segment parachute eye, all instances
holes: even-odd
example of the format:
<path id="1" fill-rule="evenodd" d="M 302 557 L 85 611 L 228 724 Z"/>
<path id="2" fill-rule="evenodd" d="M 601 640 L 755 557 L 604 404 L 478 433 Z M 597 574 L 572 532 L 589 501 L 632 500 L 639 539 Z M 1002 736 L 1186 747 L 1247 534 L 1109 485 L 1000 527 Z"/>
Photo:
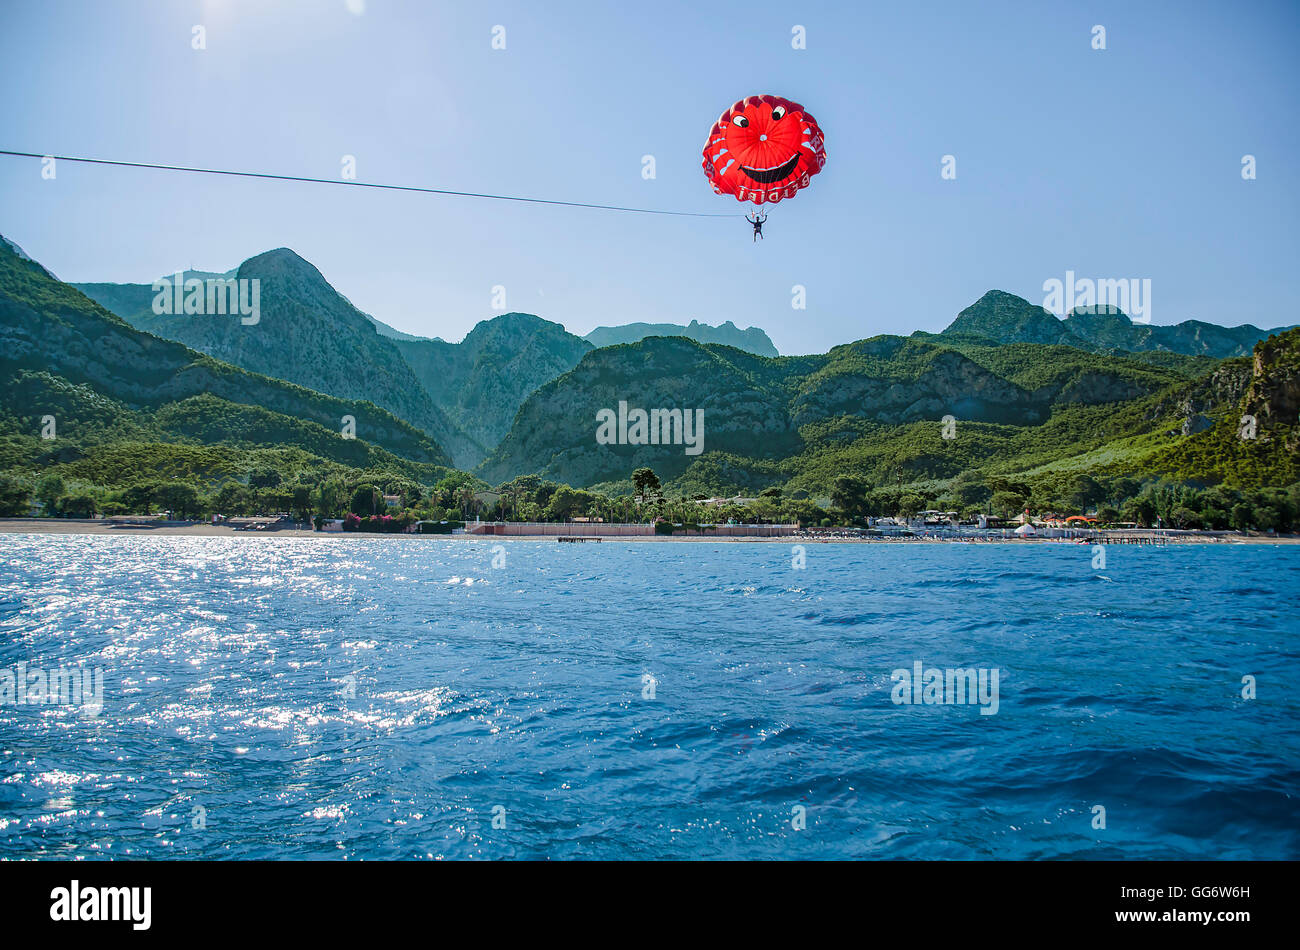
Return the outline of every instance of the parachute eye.
<path id="1" fill-rule="evenodd" d="M 750 125 L 748 118 L 743 115 L 735 115 L 732 120 L 733 124 L 742 128 L 747 127 Z"/>
<path id="2" fill-rule="evenodd" d="M 779 120 L 786 115 L 786 109 L 782 106 L 775 106 L 772 111 L 772 120 L 775 121 Z"/>

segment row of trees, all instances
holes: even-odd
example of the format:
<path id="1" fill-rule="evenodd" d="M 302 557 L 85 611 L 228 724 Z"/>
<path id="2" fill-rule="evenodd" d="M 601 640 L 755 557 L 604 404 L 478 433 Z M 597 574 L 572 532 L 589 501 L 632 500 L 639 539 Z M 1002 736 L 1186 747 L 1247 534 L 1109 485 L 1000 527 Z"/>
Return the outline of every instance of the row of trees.
<path id="1" fill-rule="evenodd" d="M 856 475 L 836 478 L 831 495 L 832 506 L 840 519 L 858 524 L 870 517 L 902 515 L 907 518 L 923 510 L 955 511 L 967 519 L 981 513 L 1007 518 L 1028 509 L 1033 514 L 1062 516 L 1093 514 L 1103 523 L 1129 522 L 1147 526 L 1219 529 L 1292 531 L 1300 526 L 1300 482 L 1284 489 L 1241 490 L 1220 486 L 1204 488 L 1163 480 L 1142 481 L 1128 476 L 1108 478 L 1079 473 L 1047 475 L 1032 481 L 973 475 L 960 475 L 945 488 L 933 490 L 872 486 Z"/>
<path id="2" fill-rule="evenodd" d="M 167 512 L 180 519 L 205 518 L 215 514 L 230 516 L 268 516 L 284 512 L 304 522 L 317 516 L 340 518 L 350 513 L 365 516 L 391 511 L 383 495 L 397 495 L 398 510 L 418 510 L 423 517 L 463 516 L 474 509 L 475 480 L 461 472 L 447 477 L 433 486 L 424 486 L 405 475 L 392 473 L 332 473 L 304 472 L 291 482 L 273 469 L 251 470 L 243 480 L 227 479 L 215 485 L 179 478 L 141 480 L 113 489 L 68 482 L 57 473 L 49 473 L 30 482 L 0 475 L 0 516 L 25 515 L 36 501 L 48 517 L 80 517 Z"/>
<path id="3" fill-rule="evenodd" d="M 1300 482 L 1285 489 L 1242 491 L 1222 487 L 1200 488 L 1168 483 L 1146 485 L 1138 495 L 1125 501 L 1119 510 L 1120 520 L 1150 524 L 1157 520 L 1165 526 L 1181 528 L 1224 529 L 1290 532 L 1300 529 Z M 1104 519 L 1115 513 L 1114 508 L 1102 507 L 1097 514 Z"/>
<path id="4" fill-rule="evenodd" d="M 26 514 L 34 498 L 50 516 L 71 517 L 166 512 L 183 519 L 287 513 L 301 522 L 324 518 L 401 516 L 410 521 L 486 520 L 561 522 L 583 517 L 613 522 L 740 523 L 863 524 L 871 517 L 912 516 L 923 510 L 955 511 L 967 519 L 981 512 L 1007 518 L 1027 509 L 1038 515 L 1094 514 L 1104 523 L 1128 522 L 1190 528 L 1293 531 L 1300 526 L 1300 483 L 1285 489 L 1245 490 L 1082 474 L 1047 474 L 1030 480 L 964 473 L 942 488 L 875 486 L 860 476 L 842 475 L 833 480 L 828 505 L 819 504 L 800 490 L 788 495 L 778 486 L 769 487 L 747 504 L 703 505 L 701 497 L 667 497 L 655 472 L 645 467 L 632 473 L 633 494 L 614 496 L 548 481 L 534 475 L 516 477 L 485 496 L 486 485 L 466 473 L 452 472 L 430 486 L 398 472 L 302 471 L 291 481 L 273 469 L 252 469 L 245 478 L 207 485 L 180 478 L 143 480 L 112 490 L 68 482 L 54 472 L 28 483 L 0 475 L 0 516 Z"/>

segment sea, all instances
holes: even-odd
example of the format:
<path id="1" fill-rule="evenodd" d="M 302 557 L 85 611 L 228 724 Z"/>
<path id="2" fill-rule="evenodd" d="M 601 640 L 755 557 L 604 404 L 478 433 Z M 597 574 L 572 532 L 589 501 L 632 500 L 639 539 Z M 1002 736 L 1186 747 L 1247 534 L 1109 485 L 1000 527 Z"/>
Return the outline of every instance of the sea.
<path id="1" fill-rule="evenodd" d="M 583 543 L 406 536 L 306 538 L 0 535 L 0 859 L 1294 859 L 1300 856 L 1300 691 L 1300 546 L 1268 543 L 1098 547 L 1069 543 L 825 543 L 662 541 Z"/>

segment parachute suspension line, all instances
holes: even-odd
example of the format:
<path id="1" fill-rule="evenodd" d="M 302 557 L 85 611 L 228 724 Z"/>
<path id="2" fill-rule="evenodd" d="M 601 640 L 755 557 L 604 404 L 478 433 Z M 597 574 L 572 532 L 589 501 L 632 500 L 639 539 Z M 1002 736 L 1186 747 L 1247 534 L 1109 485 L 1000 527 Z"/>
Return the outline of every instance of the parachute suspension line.
<path id="1" fill-rule="evenodd" d="M 172 171 L 260 179 L 349 186 L 375 189 L 422 193 L 446 196 L 487 199 L 632 213 L 717 218 L 733 218 L 739 216 L 734 213 L 707 213 L 638 208 L 518 196 L 465 192 L 451 190 L 335 179 L 329 179 L 151 163 L 52 155 L 0 149 L 0 155 L 43 159 L 52 158 L 56 161 Z"/>

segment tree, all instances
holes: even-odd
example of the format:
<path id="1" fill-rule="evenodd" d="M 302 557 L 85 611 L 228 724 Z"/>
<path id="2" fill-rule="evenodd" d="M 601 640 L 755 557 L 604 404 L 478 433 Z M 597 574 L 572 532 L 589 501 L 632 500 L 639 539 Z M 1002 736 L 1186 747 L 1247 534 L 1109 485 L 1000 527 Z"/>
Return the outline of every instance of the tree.
<path id="1" fill-rule="evenodd" d="M 1110 500 L 1121 505 L 1126 500 L 1137 495 L 1141 488 L 1141 482 L 1135 478 L 1124 476 L 1116 479 L 1112 482 Z"/>
<path id="2" fill-rule="evenodd" d="M 647 467 L 643 467 L 635 470 L 632 475 L 633 484 L 639 500 L 643 504 L 647 495 L 652 492 L 658 492 L 661 488 L 660 480 L 653 470 Z"/>
<path id="3" fill-rule="evenodd" d="M 1070 480 L 1067 492 L 1067 499 L 1070 505 L 1077 510 L 1083 511 L 1105 499 L 1106 489 L 1091 475 L 1084 473 L 1075 474 Z"/>
<path id="4" fill-rule="evenodd" d="M 349 497 L 344 484 L 340 478 L 330 478 L 319 485 L 312 493 L 312 504 L 316 511 L 323 516 L 332 518 L 340 516 L 345 513 L 344 509 Z"/>
<path id="5" fill-rule="evenodd" d="M 593 499 L 590 494 L 564 485 L 558 488 L 552 496 L 546 512 L 548 520 L 563 522 L 573 517 L 586 512 L 590 503 Z"/>
<path id="6" fill-rule="evenodd" d="M 174 516 L 183 519 L 198 514 L 200 510 L 200 497 L 197 488 L 191 484 L 178 480 L 158 485 L 152 498 L 158 506 L 172 512 Z"/>
<path id="7" fill-rule="evenodd" d="M 128 485 L 119 492 L 119 498 L 126 511 L 133 513 L 152 513 L 155 507 L 154 497 L 159 488 L 159 483 L 148 481 Z"/>
<path id="8" fill-rule="evenodd" d="M 228 516 L 236 516 L 246 514 L 249 510 L 252 498 L 252 494 L 246 486 L 232 480 L 224 482 L 211 496 L 209 503 L 212 509 L 217 513 Z"/>
<path id="9" fill-rule="evenodd" d="M 899 502 L 898 513 L 905 518 L 909 518 L 922 510 L 926 504 L 926 499 L 920 494 L 913 492 L 906 492 L 900 497 Z"/>
<path id="10" fill-rule="evenodd" d="M 1202 509 L 1201 518 L 1204 527 L 1211 529 L 1220 530 L 1226 527 L 1229 523 L 1229 515 L 1226 509 L 1208 506 Z"/>
<path id="11" fill-rule="evenodd" d="M 264 489 L 257 492 L 259 514 L 265 514 L 287 512 L 291 509 L 293 502 L 292 490 L 287 486 L 274 489 Z"/>
<path id="12" fill-rule="evenodd" d="M 1156 517 L 1156 508 L 1154 502 L 1148 496 L 1141 496 L 1134 498 L 1128 498 L 1121 507 L 1121 512 L 1123 519 L 1145 527 L 1151 525 Z"/>
<path id="13" fill-rule="evenodd" d="M 857 519 L 866 513 L 867 495 L 872 490 L 864 478 L 853 475 L 840 475 L 835 478 L 832 486 L 831 497 L 832 505 L 841 511 L 849 519 Z"/>
<path id="14" fill-rule="evenodd" d="M 27 514 L 29 490 L 19 482 L 7 476 L 0 475 L 0 516 L 10 516 Z"/>
<path id="15" fill-rule="evenodd" d="M 298 515 L 301 520 L 306 521 L 311 520 L 312 510 L 312 491 L 310 486 L 304 484 L 294 485 L 291 494 L 291 507 Z"/>
<path id="16" fill-rule="evenodd" d="M 1004 519 L 1012 516 L 1012 512 L 1022 511 L 1025 503 L 1025 496 L 1017 492 L 1005 490 L 994 491 L 990 501 L 990 505 L 994 512 Z"/>
<path id="17" fill-rule="evenodd" d="M 372 485 L 368 483 L 362 483 L 357 486 L 352 495 L 349 505 L 349 512 L 362 517 L 368 517 L 379 511 L 383 503 L 378 490 Z"/>
<path id="18" fill-rule="evenodd" d="M 404 475 L 396 474 L 385 477 L 382 483 L 383 491 L 388 494 L 394 494 L 402 496 L 403 506 L 407 507 L 415 505 L 422 499 L 422 486 L 414 480 Z"/>
<path id="19" fill-rule="evenodd" d="M 1031 493 L 1031 489 L 1029 485 L 1023 482 L 1012 480 L 1002 476 L 990 476 L 987 480 L 988 486 L 994 493 L 1002 491 L 1013 492 L 1027 497 Z"/>
<path id="20" fill-rule="evenodd" d="M 554 482 L 547 481 L 539 483 L 537 487 L 533 491 L 531 500 L 536 504 L 539 509 L 545 508 L 549 501 L 552 495 L 560 485 Z"/>
<path id="21" fill-rule="evenodd" d="M 971 472 L 963 472 L 953 479 L 949 491 L 959 508 L 972 509 L 981 506 L 990 496 L 989 488 L 979 476 Z"/>
<path id="22" fill-rule="evenodd" d="M 58 501 L 58 507 L 61 513 L 74 518 L 94 518 L 98 508 L 98 504 L 94 496 L 86 492 L 77 492 L 60 497 Z"/>
<path id="23" fill-rule="evenodd" d="M 37 482 L 34 494 L 37 499 L 44 504 L 46 513 L 52 515 L 58 512 L 57 502 L 60 497 L 65 494 L 66 488 L 63 478 L 55 473 L 51 473 L 44 476 Z"/>
<path id="24" fill-rule="evenodd" d="M 282 478 L 279 472 L 272 468 L 265 467 L 252 470 L 249 474 L 249 487 L 256 489 L 269 488 L 274 488 L 280 485 Z"/>
<path id="25" fill-rule="evenodd" d="M 456 497 L 461 513 L 467 521 L 469 516 L 477 507 L 477 503 L 474 497 L 475 493 L 473 487 L 468 482 L 460 486 L 456 491 Z"/>
<path id="26" fill-rule="evenodd" d="M 1113 524 L 1118 522 L 1122 519 L 1119 510 L 1109 505 L 1103 505 L 1097 509 L 1097 519 L 1102 524 Z"/>
<path id="27" fill-rule="evenodd" d="M 437 494 L 439 503 L 447 506 L 454 505 L 458 490 L 464 486 L 472 487 L 475 481 L 474 477 L 468 473 L 457 471 L 451 471 L 436 483 L 433 487 L 433 492 Z"/>
<path id="28" fill-rule="evenodd" d="M 509 508 L 512 517 L 518 520 L 521 500 L 525 498 L 525 494 L 526 490 L 524 486 L 519 484 L 515 484 L 510 487 L 507 493 L 502 496 L 503 500 L 509 498 Z"/>
<path id="29" fill-rule="evenodd" d="M 898 510 L 900 497 L 902 493 L 895 488 L 876 488 L 868 495 L 866 501 L 866 514 L 873 516 L 880 516 L 886 514 L 894 515 Z"/>
<path id="30" fill-rule="evenodd" d="M 1278 510 L 1269 504 L 1255 508 L 1254 519 L 1255 528 L 1262 531 L 1277 531 L 1281 520 Z"/>

